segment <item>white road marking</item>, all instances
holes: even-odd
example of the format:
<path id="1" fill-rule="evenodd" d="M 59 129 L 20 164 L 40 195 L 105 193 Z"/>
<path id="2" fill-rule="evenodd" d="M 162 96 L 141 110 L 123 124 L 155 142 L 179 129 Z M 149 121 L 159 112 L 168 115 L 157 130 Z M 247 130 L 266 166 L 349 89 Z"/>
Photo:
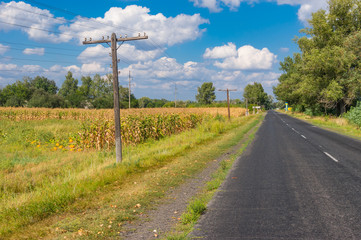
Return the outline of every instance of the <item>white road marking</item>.
<path id="1" fill-rule="evenodd" d="M 303 137 L 304 139 L 308 139 L 303 135 L 300 136 Z"/>
<path id="2" fill-rule="evenodd" d="M 291 129 L 298 134 L 300 134 L 298 131 L 293 128 Z"/>
<path id="3" fill-rule="evenodd" d="M 328 153 L 326 152 L 323 153 L 326 155 L 334 161 L 336 162 L 340 162 L 338 160 Z"/>

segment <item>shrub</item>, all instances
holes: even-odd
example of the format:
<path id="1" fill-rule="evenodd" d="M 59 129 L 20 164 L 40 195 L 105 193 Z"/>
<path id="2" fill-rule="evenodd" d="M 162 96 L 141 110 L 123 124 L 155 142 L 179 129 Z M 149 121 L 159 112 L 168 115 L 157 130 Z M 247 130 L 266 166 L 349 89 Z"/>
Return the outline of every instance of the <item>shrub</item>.
<path id="1" fill-rule="evenodd" d="M 346 119 L 347 119 L 352 123 L 356 124 L 359 127 L 361 127 L 361 102 L 358 102 L 356 106 L 357 107 L 351 107 L 351 109 L 344 115 Z"/>

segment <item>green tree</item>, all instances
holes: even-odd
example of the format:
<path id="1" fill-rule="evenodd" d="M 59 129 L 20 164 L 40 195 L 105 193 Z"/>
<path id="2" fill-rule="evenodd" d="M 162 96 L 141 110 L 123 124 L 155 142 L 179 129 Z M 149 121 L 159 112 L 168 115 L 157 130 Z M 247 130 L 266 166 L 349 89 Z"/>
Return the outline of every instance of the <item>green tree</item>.
<path id="1" fill-rule="evenodd" d="M 43 89 L 40 88 L 40 89 L 35 90 L 35 91 L 32 96 L 28 103 L 28 107 L 37 107 L 52 108 L 56 108 L 63 107 L 64 105 L 64 99 L 60 96 L 53 94 L 49 93 Z"/>
<path id="2" fill-rule="evenodd" d="M 82 99 L 82 97 L 79 91 L 78 90 L 78 80 L 73 78 L 72 72 L 69 71 L 62 86 L 59 91 L 59 95 L 64 98 L 66 107 L 74 107 L 72 108 L 80 107 Z"/>
<path id="3" fill-rule="evenodd" d="M 113 92 L 112 75 L 110 74 L 105 77 L 107 78 L 103 78 L 98 74 L 96 74 L 93 78 L 92 84 L 90 88 L 90 91 L 89 95 L 93 97 L 92 98 L 91 102 L 93 106 L 94 107 L 98 109 L 105 108 L 113 108 L 114 105 Z"/>
<path id="4" fill-rule="evenodd" d="M 93 86 L 93 81 L 91 77 L 89 76 L 84 77 L 84 75 L 81 79 L 82 84 L 79 88 L 80 95 L 84 97 L 84 99 L 92 99 L 94 96 L 91 95 L 91 90 Z"/>
<path id="5" fill-rule="evenodd" d="M 47 79 L 46 77 L 37 76 L 33 79 L 30 79 L 30 86 L 36 90 L 37 89 L 42 89 L 46 92 L 50 94 L 56 94 L 58 90 L 58 88 L 56 85 L 55 81 Z"/>
<path id="6" fill-rule="evenodd" d="M 212 82 L 205 82 L 207 83 L 203 83 L 201 87 L 198 87 L 198 93 L 196 96 L 196 100 L 201 104 L 211 104 L 216 98 L 215 91 L 215 87 L 214 87 Z"/>
<path id="7" fill-rule="evenodd" d="M 129 88 L 125 88 L 121 86 L 119 86 L 119 90 L 120 104 L 120 108 L 125 109 L 129 108 Z M 130 96 L 131 104 L 131 108 L 138 108 L 139 106 L 138 100 L 135 98 L 134 94 L 131 93 Z"/>
<path id="8" fill-rule="evenodd" d="M 31 98 L 32 91 L 31 91 L 29 82 L 25 79 L 23 80 L 25 81 L 16 81 L 15 83 L 7 85 L 3 90 L 2 88 L 0 99 L 1 103 L 3 106 L 16 107 L 21 107 L 26 106 L 27 101 Z"/>
<path id="9" fill-rule="evenodd" d="M 249 104 L 265 105 L 267 103 L 268 99 L 268 95 L 265 93 L 263 88 L 261 84 L 256 82 L 253 84 L 249 84 L 245 87 L 243 95 L 244 98 L 247 99 Z"/>
<path id="10" fill-rule="evenodd" d="M 281 69 L 283 73 L 279 79 L 279 85 L 273 89 L 277 99 L 284 101 L 296 106 L 297 110 L 307 110 L 314 114 L 323 111 L 341 114 L 352 105 L 356 104 L 356 100 L 361 97 L 360 59 L 361 48 L 359 43 L 361 39 L 361 4 L 360 0 L 329 0 L 328 11 L 321 10 L 313 14 L 310 23 L 310 27 L 300 30 L 307 35 L 296 40 L 302 53 L 293 55 L 293 58 L 287 57 L 281 65 Z"/>
<path id="11" fill-rule="evenodd" d="M 143 97 L 139 99 L 138 98 L 139 107 L 142 108 L 147 108 L 148 104 L 151 103 L 151 99 L 148 97 Z"/>

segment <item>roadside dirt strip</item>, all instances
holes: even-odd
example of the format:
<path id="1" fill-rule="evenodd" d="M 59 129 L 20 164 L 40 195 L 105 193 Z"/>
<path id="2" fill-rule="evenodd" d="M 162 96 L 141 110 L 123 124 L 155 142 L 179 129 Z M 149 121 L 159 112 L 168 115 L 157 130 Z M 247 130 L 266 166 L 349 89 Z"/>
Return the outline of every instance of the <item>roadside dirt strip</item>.
<path id="1" fill-rule="evenodd" d="M 130 240 L 152 239 L 165 237 L 166 233 L 171 231 L 174 226 L 175 226 L 183 212 L 185 212 L 190 200 L 200 192 L 204 188 L 206 183 L 211 180 L 212 175 L 220 166 L 220 162 L 229 158 L 229 155 L 236 154 L 243 144 L 248 141 L 250 135 L 256 131 L 261 123 L 250 130 L 238 144 L 230 149 L 229 151 L 213 161 L 200 173 L 196 175 L 177 188 L 170 191 L 165 199 L 155 207 L 155 209 L 148 212 L 141 216 L 141 218 L 130 224 L 124 226 L 125 231 L 120 235 L 125 239 Z"/>

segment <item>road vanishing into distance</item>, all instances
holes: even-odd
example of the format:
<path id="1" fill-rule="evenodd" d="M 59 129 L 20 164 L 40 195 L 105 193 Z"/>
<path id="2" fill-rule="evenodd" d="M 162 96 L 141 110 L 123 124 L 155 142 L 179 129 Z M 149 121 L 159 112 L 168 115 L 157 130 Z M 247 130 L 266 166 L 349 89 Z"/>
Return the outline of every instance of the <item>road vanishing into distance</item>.
<path id="1" fill-rule="evenodd" d="M 269 111 L 253 142 L 235 164 L 223 186 L 210 203 L 206 212 L 195 227 L 195 231 L 191 234 L 191 238 L 218 239 L 361 239 L 361 141 L 321 129 L 307 123 L 273 111 Z"/>

